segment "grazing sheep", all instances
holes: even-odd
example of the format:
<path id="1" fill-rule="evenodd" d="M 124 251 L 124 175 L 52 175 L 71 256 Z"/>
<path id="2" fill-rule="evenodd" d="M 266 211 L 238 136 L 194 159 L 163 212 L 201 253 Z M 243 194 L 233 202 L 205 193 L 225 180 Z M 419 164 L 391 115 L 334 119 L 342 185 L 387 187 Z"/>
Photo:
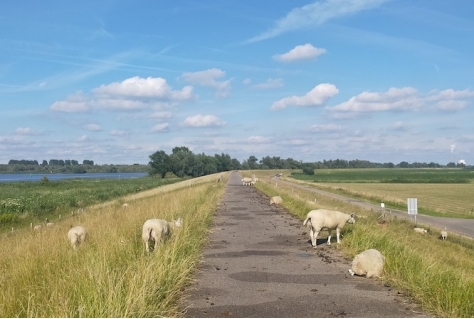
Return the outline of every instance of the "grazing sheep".
<path id="1" fill-rule="evenodd" d="M 73 249 L 77 249 L 78 246 L 84 242 L 86 238 L 87 232 L 85 228 L 81 226 L 74 226 L 76 227 L 71 226 L 70 230 L 68 231 L 67 236 L 73 248 Z"/>
<path id="2" fill-rule="evenodd" d="M 446 240 L 448 235 L 446 228 L 445 226 L 444 231 L 443 229 L 440 233 L 440 237 L 442 240 Z"/>
<path id="3" fill-rule="evenodd" d="M 157 244 L 170 237 L 172 228 L 182 227 L 182 219 L 178 217 L 178 220 L 174 220 L 171 222 L 167 222 L 166 220 L 158 219 L 150 219 L 146 221 L 143 225 L 142 232 L 142 239 L 145 244 L 145 250 L 150 253 L 150 242 L 154 243 L 155 248 Z"/>
<path id="4" fill-rule="evenodd" d="M 313 210 L 308 213 L 303 225 L 306 225 L 310 231 L 310 237 L 312 242 L 312 246 L 316 248 L 316 240 L 318 235 L 320 231 L 324 229 L 328 230 L 328 239 L 327 244 L 330 245 L 331 234 L 333 229 L 336 229 L 337 239 L 337 243 L 340 244 L 340 230 L 344 227 L 346 223 L 355 224 L 355 215 L 353 214 L 349 215 L 341 212 L 323 209 L 319 209 L 317 210 Z"/>
<path id="5" fill-rule="evenodd" d="M 33 223 L 30 224 L 31 229 L 35 230 L 33 231 L 37 231 L 41 230 L 42 226 L 41 224 L 33 226 Z"/>
<path id="6" fill-rule="evenodd" d="M 53 222 L 49 222 L 49 219 L 47 218 L 46 217 L 45 222 L 45 223 L 47 227 L 51 227 L 55 224 Z"/>
<path id="7" fill-rule="evenodd" d="M 367 276 L 365 277 L 369 278 L 374 277 L 380 278 L 382 274 L 384 265 L 385 258 L 378 250 L 374 249 L 369 249 L 355 256 L 352 262 L 352 268 L 348 270 L 351 275 Z"/>
<path id="8" fill-rule="evenodd" d="M 122 206 L 122 208 L 126 209 L 130 206 L 129 205 L 128 203 L 124 203 Z"/>
<path id="9" fill-rule="evenodd" d="M 422 234 L 426 234 L 427 232 L 427 230 L 422 228 L 416 228 L 418 227 L 414 228 L 414 231 Z"/>

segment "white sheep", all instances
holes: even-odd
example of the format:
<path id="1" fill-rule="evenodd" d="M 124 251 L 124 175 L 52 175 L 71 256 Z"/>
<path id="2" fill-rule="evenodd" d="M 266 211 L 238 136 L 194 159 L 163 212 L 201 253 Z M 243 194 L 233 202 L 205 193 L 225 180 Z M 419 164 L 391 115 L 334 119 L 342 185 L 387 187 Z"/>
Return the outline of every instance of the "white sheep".
<path id="1" fill-rule="evenodd" d="M 416 228 L 418 227 L 414 228 L 414 231 L 422 234 L 426 234 L 427 232 L 427 230 L 422 228 Z"/>
<path id="2" fill-rule="evenodd" d="M 352 275 L 366 276 L 368 278 L 375 277 L 380 278 L 382 274 L 384 265 L 385 258 L 378 250 L 374 249 L 369 249 L 355 256 L 352 262 L 352 266 L 349 272 Z"/>
<path id="3" fill-rule="evenodd" d="M 87 233 L 86 229 L 82 226 L 78 226 L 72 227 L 72 225 L 69 231 L 68 230 L 67 236 L 73 248 L 74 249 L 75 249 L 85 241 L 87 234 Z"/>
<path id="4" fill-rule="evenodd" d="M 283 200 L 282 199 L 280 196 L 274 196 L 272 197 L 271 197 L 270 201 L 270 205 L 274 204 L 278 204 L 277 205 L 282 203 Z"/>
<path id="5" fill-rule="evenodd" d="M 248 177 L 245 177 L 241 179 L 242 183 L 244 186 L 248 186 L 252 185 L 252 179 Z"/>
<path id="6" fill-rule="evenodd" d="M 122 206 L 122 208 L 126 209 L 130 206 L 129 205 L 128 203 L 124 203 Z"/>
<path id="7" fill-rule="evenodd" d="M 337 239 L 337 243 L 340 244 L 340 230 L 344 227 L 346 223 L 355 224 L 355 215 L 353 214 L 349 215 L 338 211 L 334 211 L 325 209 L 316 209 L 318 210 L 313 210 L 308 213 L 303 225 L 306 225 L 310 231 L 310 237 L 312 242 L 312 246 L 316 248 L 316 240 L 319 233 L 322 229 L 328 230 L 328 239 L 327 244 L 330 245 L 331 234 L 333 229 L 336 229 Z"/>
<path id="8" fill-rule="evenodd" d="M 32 229 L 35 231 L 40 231 L 42 227 L 42 226 L 41 224 L 33 226 L 33 223 L 30 223 L 31 230 Z"/>
<path id="9" fill-rule="evenodd" d="M 440 233 L 440 237 L 442 240 L 446 240 L 448 235 L 446 228 L 445 226 L 444 231 L 443 229 Z"/>
<path id="10" fill-rule="evenodd" d="M 182 219 L 178 217 L 178 220 L 174 220 L 170 222 L 160 219 L 150 219 L 146 221 L 143 225 L 142 232 L 142 239 L 145 244 L 145 250 L 150 253 L 150 243 L 153 242 L 155 247 L 159 243 L 168 238 L 171 234 L 172 227 L 173 228 L 182 226 Z"/>

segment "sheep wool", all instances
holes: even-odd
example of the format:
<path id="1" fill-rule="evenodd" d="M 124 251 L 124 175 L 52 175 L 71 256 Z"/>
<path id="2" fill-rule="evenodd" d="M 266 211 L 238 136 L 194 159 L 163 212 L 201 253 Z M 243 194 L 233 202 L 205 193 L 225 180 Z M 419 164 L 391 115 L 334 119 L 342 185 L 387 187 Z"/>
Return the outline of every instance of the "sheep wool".
<path id="1" fill-rule="evenodd" d="M 282 203 L 283 200 L 282 199 L 280 196 L 273 196 L 270 200 L 270 204 L 277 204 L 277 205 Z"/>
<path id="2" fill-rule="evenodd" d="M 368 278 L 375 277 L 380 278 L 382 275 L 384 264 L 385 258 L 382 253 L 375 249 L 369 249 L 355 256 L 352 262 L 352 267 L 349 271 L 352 275 L 356 274 L 360 276 L 365 276 Z"/>

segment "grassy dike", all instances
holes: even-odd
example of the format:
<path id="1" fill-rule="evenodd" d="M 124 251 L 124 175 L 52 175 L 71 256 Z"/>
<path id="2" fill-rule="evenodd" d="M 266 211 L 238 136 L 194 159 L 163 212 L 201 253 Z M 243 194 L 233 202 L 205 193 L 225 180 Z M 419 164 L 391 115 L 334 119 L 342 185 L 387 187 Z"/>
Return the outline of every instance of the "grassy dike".
<path id="1" fill-rule="evenodd" d="M 137 194 L 127 198 L 130 208 L 123 209 L 119 201 L 87 208 L 84 213 L 60 221 L 38 233 L 27 228 L 16 231 L 14 235 L 3 238 L 0 244 L 0 317 L 180 317 L 179 302 L 183 289 L 191 281 L 207 237 L 212 218 L 225 189 L 225 182 L 217 183 L 215 175 L 199 180 L 186 181 L 158 188 L 158 192 L 148 191 L 144 197 Z M 170 239 L 150 255 L 146 254 L 141 239 L 141 228 L 144 221 L 150 218 L 159 218 L 170 220 L 181 216 L 184 221 L 183 227 L 175 231 Z M 86 227 L 89 236 L 84 244 L 75 252 L 70 246 L 66 235 L 70 225 L 82 225 Z"/>
<path id="2" fill-rule="evenodd" d="M 439 231 L 434 229 L 427 235 L 422 235 L 414 232 L 412 223 L 403 220 L 389 219 L 383 225 L 378 223 L 379 213 L 368 211 L 356 206 L 285 185 L 267 176 L 257 176 L 260 180 L 255 186 L 268 196 L 280 195 L 283 199 L 282 205 L 292 214 L 302 220 L 310 210 L 320 208 L 335 209 L 348 213 L 356 213 L 356 225 L 347 225 L 342 232 L 343 236 L 341 245 L 331 246 L 350 258 L 367 249 L 374 248 L 382 252 L 386 258 L 383 280 L 384 284 L 389 285 L 394 289 L 403 292 L 423 307 L 425 311 L 436 317 L 474 317 L 474 253 L 471 240 L 461 239 L 454 235 L 449 235 L 447 241 L 438 240 Z M 322 231 L 321 236 L 326 236 L 327 232 Z"/>

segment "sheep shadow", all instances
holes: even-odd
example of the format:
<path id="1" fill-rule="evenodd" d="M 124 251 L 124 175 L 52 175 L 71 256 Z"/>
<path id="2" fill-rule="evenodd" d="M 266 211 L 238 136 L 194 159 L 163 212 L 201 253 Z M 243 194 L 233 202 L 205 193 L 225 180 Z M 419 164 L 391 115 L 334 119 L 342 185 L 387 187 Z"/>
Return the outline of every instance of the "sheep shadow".
<path id="1" fill-rule="evenodd" d="M 327 244 L 327 242 L 328 238 L 327 237 L 325 238 L 317 238 L 316 241 L 316 247 L 323 244 Z M 307 239 L 307 242 L 311 247 L 312 243 L 311 239 L 310 238 L 308 241 Z M 333 242 L 334 241 L 331 241 L 331 245 Z"/>

